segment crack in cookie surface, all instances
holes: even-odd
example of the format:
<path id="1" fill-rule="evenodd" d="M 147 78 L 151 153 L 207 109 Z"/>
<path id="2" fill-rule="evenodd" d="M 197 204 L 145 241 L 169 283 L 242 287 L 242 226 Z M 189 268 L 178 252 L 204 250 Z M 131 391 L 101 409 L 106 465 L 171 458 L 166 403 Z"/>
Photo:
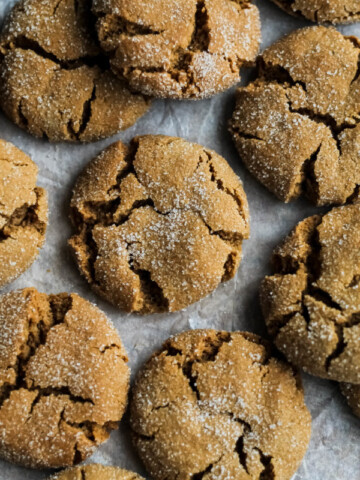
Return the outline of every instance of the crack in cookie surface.
<path id="1" fill-rule="evenodd" d="M 228 88 L 239 80 L 239 68 L 254 60 L 259 46 L 260 32 L 258 9 L 249 1 L 235 2 L 228 0 L 187 0 L 180 4 L 175 0 L 155 5 L 149 1 L 134 1 L 124 2 L 119 6 L 113 2 L 98 0 L 93 3 L 93 11 L 98 18 L 97 27 L 101 45 L 110 55 L 112 68 L 116 74 L 127 79 L 133 88 L 151 96 L 181 98 L 195 98 L 208 97 Z"/>
<path id="2" fill-rule="evenodd" d="M 148 312 L 178 310 L 198 300 L 215 289 L 218 284 L 233 277 L 240 262 L 242 240 L 248 237 L 248 206 L 241 183 L 224 159 L 213 152 L 178 138 L 159 136 L 145 136 L 134 139 L 129 148 L 119 143 L 113 144 L 92 161 L 77 182 L 71 204 L 71 216 L 78 233 L 69 240 L 81 271 L 95 290 L 113 303 L 129 311 Z"/>
<path id="3" fill-rule="evenodd" d="M 163 346 L 145 365 L 138 375 L 132 394 L 131 407 L 131 424 L 135 445 L 146 467 L 155 480 L 164 480 L 168 478 L 181 478 L 185 480 L 212 480 L 220 475 L 251 480 L 289 478 L 298 466 L 306 450 L 310 431 L 310 418 L 303 401 L 302 390 L 291 367 L 271 356 L 268 346 L 257 336 L 250 334 L 195 330 L 180 334 L 168 340 Z M 290 448 L 281 448 L 291 437 Z M 288 408 L 290 415 L 283 415 Z"/>
<path id="4" fill-rule="evenodd" d="M 35 289 L 26 289 L 9 293 L 0 298 L 0 314 L 3 321 L 0 331 L 1 354 L 0 359 L 0 456 L 9 461 L 33 468 L 56 468 L 72 465 L 86 459 L 98 445 L 107 439 L 111 430 L 115 428 L 125 409 L 129 379 L 126 354 L 117 333 L 102 313 L 94 306 L 74 294 L 47 295 L 38 293 Z"/>
<path id="5" fill-rule="evenodd" d="M 19 276 L 32 264 L 44 242 L 47 223 L 47 198 L 45 190 L 36 186 L 38 168 L 27 155 L 8 142 L 0 140 L 0 174 L 1 178 L 0 189 L 0 287 L 10 282 Z"/>
<path id="6" fill-rule="evenodd" d="M 100 49 L 94 39 L 96 35 L 90 10 L 85 1 L 63 0 L 56 4 L 55 0 L 22 0 L 14 7 L 5 23 L 0 39 L 1 91 L 0 97 L 3 110 L 11 120 L 34 135 L 56 141 L 92 141 L 109 136 L 122 129 L 127 128 L 146 112 L 149 106 L 149 100 L 140 95 L 132 94 L 124 83 L 111 74 L 107 59 L 101 53 Z"/>
<path id="7" fill-rule="evenodd" d="M 315 27 L 299 30 L 285 37 L 266 50 L 258 61 L 258 78 L 246 87 L 240 88 L 237 93 L 237 105 L 232 118 L 230 129 L 240 155 L 251 173 L 281 200 L 288 202 L 304 194 L 316 205 L 343 204 L 353 195 L 360 183 L 360 165 L 358 153 L 360 138 L 360 105 L 358 99 L 360 80 L 358 75 L 359 41 L 353 37 L 345 37 L 333 29 L 322 27 Z M 310 162 L 313 167 L 309 175 L 305 167 Z"/>
<path id="8" fill-rule="evenodd" d="M 360 311 L 359 280 L 360 262 L 360 226 L 359 222 L 360 204 L 355 204 L 333 209 L 322 217 L 314 216 L 302 221 L 275 251 L 273 257 L 274 275 L 264 278 L 261 289 L 261 301 L 265 318 L 269 332 L 273 335 L 277 346 L 286 356 L 288 360 L 310 373 L 323 377 L 346 382 L 360 383 L 359 359 Z"/>

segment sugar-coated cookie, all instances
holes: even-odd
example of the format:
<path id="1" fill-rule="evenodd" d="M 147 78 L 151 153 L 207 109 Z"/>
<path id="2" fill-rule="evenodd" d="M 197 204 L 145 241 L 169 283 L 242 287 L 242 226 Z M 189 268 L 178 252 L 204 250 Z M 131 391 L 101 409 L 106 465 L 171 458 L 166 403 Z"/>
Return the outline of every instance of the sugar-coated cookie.
<path id="1" fill-rule="evenodd" d="M 249 235 L 249 218 L 247 201 L 241 182 L 224 159 L 213 151 L 179 138 L 149 135 L 135 138 L 128 147 L 120 142 L 114 143 L 92 160 L 77 181 L 71 203 L 71 216 L 77 233 L 69 240 L 80 270 L 95 291 L 110 302 L 127 311 L 145 313 L 180 310 L 204 297 L 216 288 L 220 283 L 233 277 L 240 263 L 242 241 Z"/>
<path id="2" fill-rule="evenodd" d="M 314 375 L 339 381 L 360 384 L 360 215 L 360 203 L 336 208 L 323 215 L 316 215 L 303 220 L 275 250 L 273 256 L 273 266 L 274 274 L 265 278 L 261 288 L 261 302 L 267 326 L 277 347 L 291 363 Z"/>
<path id="3" fill-rule="evenodd" d="M 139 373 L 132 392 L 130 407 L 134 443 L 151 477 L 155 480 L 176 479 L 234 479 L 263 480 L 273 478 L 289 480 L 297 469 L 306 451 L 310 439 L 311 417 L 305 405 L 301 381 L 290 365 L 272 356 L 268 345 L 257 336 L 249 333 L 208 330 L 195 330 L 182 333 L 166 341 L 161 349 L 152 356 Z"/>
<path id="4" fill-rule="evenodd" d="M 252 174 L 282 201 L 289 202 L 304 193 L 316 205 L 343 204 L 354 195 L 360 182 L 360 80 L 358 64 L 360 52 L 360 44 L 357 38 L 344 36 L 333 28 L 313 27 L 295 31 L 281 39 L 263 52 L 258 62 L 258 78 L 247 86 L 238 89 L 236 108 L 232 117 L 230 129 L 241 158 Z"/>
<path id="5" fill-rule="evenodd" d="M 110 54 L 112 70 L 121 77 L 125 77 L 134 89 L 150 96 L 174 98 L 190 98 L 195 99 L 211 96 L 228 88 L 240 80 L 239 71 L 240 67 L 254 61 L 260 43 L 260 24 L 258 8 L 248 0 L 153 0 L 93 0 L 93 11 L 98 18 L 97 27 L 101 47 Z"/>
<path id="6" fill-rule="evenodd" d="M 32 288 L 10 292 L 0 298 L 0 458 L 31 468 L 56 468 L 74 465 L 90 456 L 96 447 L 107 439 L 111 430 L 117 427 L 126 407 L 129 382 L 129 372 L 126 353 L 117 332 L 102 312 L 96 307 L 75 294 L 45 295 Z"/>
<path id="7" fill-rule="evenodd" d="M 47 195 L 44 189 L 36 186 L 38 169 L 34 162 L 23 152 L 10 143 L 0 139 L 0 288 L 12 281 L 22 274 L 33 262 L 38 255 L 40 249 L 44 243 L 47 224 Z"/>
<path id="8" fill-rule="evenodd" d="M 13 9 L 6 20 L 0 38 L 0 105 L 7 116 L 19 126 L 36 136 L 47 138 L 52 141 L 77 141 L 88 142 L 107 137 L 129 127 L 146 112 L 150 102 L 142 96 L 131 93 L 126 84 L 111 73 L 106 58 L 102 55 L 96 40 L 96 36 L 89 6 L 87 0 L 21 0 Z"/>

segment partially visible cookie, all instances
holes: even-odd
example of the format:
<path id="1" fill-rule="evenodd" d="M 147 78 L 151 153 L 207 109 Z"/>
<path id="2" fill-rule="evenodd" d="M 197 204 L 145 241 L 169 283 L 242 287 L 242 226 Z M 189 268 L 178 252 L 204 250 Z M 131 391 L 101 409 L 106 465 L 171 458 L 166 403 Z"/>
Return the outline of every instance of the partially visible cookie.
<path id="1" fill-rule="evenodd" d="M 44 243 L 47 224 L 47 198 L 45 190 L 36 186 L 38 169 L 34 162 L 23 152 L 10 143 L 0 140 L 0 287 L 14 280 L 28 269 L 38 255 L 40 249 Z"/>
<path id="2" fill-rule="evenodd" d="M 261 302 L 266 323 L 277 347 L 286 357 L 288 361 L 314 375 L 339 381 L 360 384 L 360 204 L 356 204 L 335 208 L 323 216 L 317 215 L 303 220 L 275 250 L 273 256 L 273 266 L 274 274 L 265 278 L 261 287 Z"/>
<path id="3" fill-rule="evenodd" d="M 125 77 L 134 89 L 155 97 L 180 98 L 190 98 L 194 99 L 212 96 L 228 88 L 240 80 L 239 72 L 240 67 L 254 61 L 258 50 L 260 39 L 260 22 L 258 8 L 248 0 L 163 0 L 154 2 L 150 0 L 94 0 L 93 11 L 98 18 L 97 27 L 101 46 L 110 55 L 112 69 L 121 78 Z"/>
<path id="4" fill-rule="evenodd" d="M 74 465 L 89 457 L 97 446 L 107 439 L 111 430 L 117 427 L 126 407 L 129 382 L 129 372 L 126 353 L 117 332 L 99 309 L 75 294 L 46 295 L 30 288 L 9 293 L 0 298 L 0 458 L 31 468 L 56 468 Z"/>
<path id="5" fill-rule="evenodd" d="M 72 468 L 56 474 L 48 480 L 145 480 L 138 475 L 133 472 L 127 471 L 117 467 L 98 465 L 100 464 L 92 464 L 88 465 L 82 466 Z"/>
<path id="6" fill-rule="evenodd" d="M 113 304 L 129 312 L 149 313 L 180 310 L 206 296 L 222 282 L 234 277 L 240 262 L 242 242 L 249 234 L 249 218 L 247 200 L 241 182 L 224 159 L 213 151 L 179 138 L 149 135 L 134 138 L 129 147 L 120 142 L 114 143 L 92 160 L 77 181 L 71 202 L 71 217 L 77 233 L 69 241 L 81 272 L 94 290 Z"/>
<path id="7" fill-rule="evenodd" d="M 286 36 L 264 51 L 258 62 L 258 78 L 247 86 L 238 89 L 236 108 L 232 117 L 230 129 L 241 158 L 252 174 L 282 201 L 289 202 L 304 193 L 316 205 L 343 204 L 355 193 L 360 181 L 360 79 L 358 67 L 360 46 L 357 38 L 344 36 L 333 28 L 313 27 L 298 30 Z"/>
<path id="8" fill-rule="evenodd" d="M 340 387 L 341 391 L 345 398 L 348 404 L 356 416 L 360 417 L 360 385 L 356 385 L 347 383 L 344 383 L 340 385 Z"/>
<path id="9" fill-rule="evenodd" d="M 288 13 L 295 16 L 305 18 L 314 22 L 323 23 L 329 22 L 334 24 L 343 23 L 350 23 L 359 21 L 360 17 L 359 0 L 273 0 L 277 5 Z"/>
<path id="10" fill-rule="evenodd" d="M 269 346 L 259 337 L 249 333 L 208 330 L 195 330 L 182 333 L 166 341 L 161 349 L 152 356 L 139 373 L 132 392 L 131 406 L 131 425 L 135 445 L 149 473 L 154 480 L 179 479 L 237 479 L 260 480 L 275 478 L 290 480 L 300 464 L 309 443 L 311 427 L 311 417 L 305 405 L 301 381 L 290 365 L 271 356 Z"/>
<path id="11" fill-rule="evenodd" d="M 5 22 L 0 38 L 0 105 L 7 116 L 19 126 L 36 136 L 47 138 L 52 141 L 75 141 L 90 142 L 109 136 L 132 125 L 149 108 L 149 101 L 142 96 L 131 93 L 127 86 L 113 75 L 95 40 L 96 34 L 93 30 L 93 22 L 88 3 L 84 0 L 21 0 L 13 9 Z"/>

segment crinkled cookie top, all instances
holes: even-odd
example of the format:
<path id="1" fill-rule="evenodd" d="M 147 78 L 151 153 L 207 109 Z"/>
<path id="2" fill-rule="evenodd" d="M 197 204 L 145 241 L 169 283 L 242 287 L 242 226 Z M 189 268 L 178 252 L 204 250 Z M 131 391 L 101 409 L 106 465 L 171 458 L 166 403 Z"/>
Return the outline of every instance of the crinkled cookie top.
<path id="1" fill-rule="evenodd" d="M 300 379 L 288 364 L 271 356 L 268 346 L 258 336 L 248 333 L 207 330 L 195 330 L 182 333 L 166 341 L 161 350 L 154 354 L 139 373 L 132 392 L 131 409 L 131 424 L 135 446 L 151 477 L 156 480 L 175 479 L 244 479 L 251 480 L 274 479 L 289 480 L 297 469 L 306 451 L 310 437 L 311 417 L 305 405 Z"/>
<path id="2" fill-rule="evenodd" d="M 74 465 L 88 458 L 99 444 L 105 441 L 123 415 L 126 406 L 129 383 L 129 372 L 126 353 L 117 332 L 99 309 L 75 294 L 45 295 L 32 288 L 15 291 L 0 297 L 0 458 L 32 468 L 56 468 Z"/>
<path id="3" fill-rule="evenodd" d="M 101 53 L 96 40 L 96 34 L 88 3 L 84 0 L 21 0 L 13 9 L 6 20 L 0 36 L 0 105 L 7 116 L 20 127 L 39 137 L 45 137 L 52 141 L 94 141 L 111 135 L 132 125 L 149 108 L 149 101 L 142 96 L 131 93 L 124 82 L 117 79 L 110 71 L 107 60 Z"/>
<path id="4" fill-rule="evenodd" d="M 335 208 L 325 215 L 310 217 L 299 223 L 281 245 L 275 249 L 273 257 L 274 274 L 265 278 L 261 288 L 261 302 L 268 329 L 280 351 L 284 353 L 288 361 L 314 375 L 343 382 L 360 384 L 360 204 Z"/>
<path id="5" fill-rule="evenodd" d="M 231 131 L 241 158 L 252 174 L 281 200 L 287 202 L 305 193 L 316 205 L 343 204 L 355 194 L 360 182 L 360 79 L 358 67 L 360 48 L 359 41 L 353 37 L 346 37 L 332 28 L 313 27 L 298 30 L 283 38 L 263 52 L 258 64 L 259 69 L 258 78 L 247 86 L 238 89 L 236 107 L 231 123 Z"/>
<path id="6" fill-rule="evenodd" d="M 197 301 L 211 292 L 222 282 L 234 277 L 240 261 L 242 241 L 249 235 L 249 218 L 247 201 L 241 182 L 224 159 L 212 151 L 178 138 L 149 135 L 135 138 L 128 147 L 119 142 L 112 145 L 101 153 L 91 162 L 77 181 L 71 203 L 72 219 L 77 231 L 70 241 L 81 271 L 94 290 L 115 305 L 128 311 L 147 313 L 179 310 Z"/>
<path id="7" fill-rule="evenodd" d="M 260 23 L 258 9 L 247 0 L 152 0 L 94 0 L 93 10 L 98 19 L 97 26 L 100 42 L 104 50 L 110 55 L 113 71 L 121 77 L 125 77 L 133 88 L 148 95 L 159 97 L 186 98 L 195 98 L 208 97 L 226 89 L 240 80 L 239 71 L 241 66 L 254 60 L 258 50 L 260 38 Z"/>

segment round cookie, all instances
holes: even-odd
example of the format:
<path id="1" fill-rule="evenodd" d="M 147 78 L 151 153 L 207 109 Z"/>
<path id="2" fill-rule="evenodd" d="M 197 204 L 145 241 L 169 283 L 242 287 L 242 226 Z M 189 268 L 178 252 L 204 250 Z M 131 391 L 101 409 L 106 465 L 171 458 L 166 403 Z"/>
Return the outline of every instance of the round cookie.
<path id="1" fill-rule="evenodd" d="M 264 279 L 261 288 L 261 302 L 267 326 L 277 347 L 286 357 L 288 361 L 314 375 L 342 382 L 360 384 L 360 203 L 335 208 L 323 216 L 316 215 L 303 220 L 275 250 L 272 258 L 274 274 Z"/>
<path id="2" fill-rule="evenodd" d="M 319 23 L 324 23 L 329 22 L 334 24 L 343 23 L 350 23 L 359 21 L 360 17 L 359 3 L 358 0 L 295 0 L 291 1 L 287 0 L 273 0 L 274 3 L 288 13 L 294 16 L 304 18 Z"/>
<path id="3" fill-rule="evenodd" d="M 88 142 L 107 137 L 131 126 L 149 108 L 149 101 L 142 96 L 131 93 L 127 86 L 110 72 L 107 60 L 102 56 L 99 48 L 94 39 L 96 35 L 92 30 L 93 21 L 86 0 L 21 0 L 13 9 L 5 22 L 0 38 L 0 105 L 7 116 L 19 126 L 36 136 L 47 138 L 52 141 L 77 141 Z"/>
<path id="4" fill-rule="evenodd" d="M 291 366 L 271 356 L 270 347 L 257 336 L 249 333 L 208 330 L 196 330 L 182 333 L 167 340 L 161 349 L 153 355 L 140 372 L 133 389 L 130 407 L 134 443 L 149 473 L 154 480 L 163 480 L 171 478 L 216 480 L 220 478 L 257 480 L 275 478 L 289 480 L 297 469 L 307 449 L 311 431 L 311 417 L 305 405 L 300 377 L 294 372 Z"/>
<path id="5" fill-rule="evenodd" d="M 0 404 L 0 458 L 32 468 L 55 468 L 71 466 L 89 457 L 97 446 L 107 439 L 111 430 L 117 427 L 126 407 L 129 384 L 129 372 L 126 353 L 115 329 L 99 309 L 75 294 L 45 295 L 31 288 L 15 291 L 0 297 L 0 373 L 1 391 Z"/>
<path id="6" fill-rule="evenodd" d="M 44 243 L 47 224 L 47 198 L 45 190 L 36 186 L 38 169 L 34 162 L 23 152 L 10 143 L 0 139 L 0 287 L 14 280 L 28 269 L 38 255 L 40 249 Z"/>
<path id="7" fill-rule="evenodd" d="M 342 204 L 352 197 L 360 183 L 360 79 L 358 65 L 360 46 L 358 39 L 344 36 L 333 28 L 314 27 L 298 30 L 281 39 L 262 53 L 258 63 L 258 78 L 247 86 L 238 89 L 236 107 L 229 127 L 241 158 L 252 174 L 282 201 L 289 202 L 304 193 L 315 205 Z"/>
<path id="8" fill-rule="evenodd" d="M 89 465 L 81 466 L 69 469 L 54 475 L 48 480 L 144 480 L 143 478 L 133 472 L 127 471 L 117 467 L 98 465 L 100 464 L 91 464 Z"/>
<path id="9" fill-rule="evenodd" d="M 97 27 L 101 47 L 110 55 L 112 69 L 121 78 L 125 77 L 134 89 L 150 96 L 182 99 L 187 98 L 195 99 L 209 97 L 229 88 L 240 80 L 239 71 L 241 66 L 253 62 L 257 54 L 260 40 L 260 24 L 258 8 L 248 0 L 159 0 L 93 0 L 93 11 L 98 18 Z"/>
<path id="10" fill-rule="evenodd" d="M 347 383 L 344 383 L 340 385 L 340 387 L 341 391 L 345 398 L 348 404 L 356 416 L 360 417 L 360 385 L 355 385 Z"/>
<path id="11" fill-rule="evenodd" d="M 249 218 L 247 201 L 241 182 L 224 159 L 214 152 L 179 138 L 149 135 L 134 138 L 128 147 L 119 142 L 113 144 L 98 155 L 87 167 L 77 181 L 71 202 L 72 220 L 77 232 L 70 240 L 80 270 L 95 292 L 117 306 L 129 312 L 149 313 L 180 310 L 204 297 L 216 288 L 220 282 L 226 281 L 234 276 L 240 262 L 242 241 L 249 235 Z"/>

